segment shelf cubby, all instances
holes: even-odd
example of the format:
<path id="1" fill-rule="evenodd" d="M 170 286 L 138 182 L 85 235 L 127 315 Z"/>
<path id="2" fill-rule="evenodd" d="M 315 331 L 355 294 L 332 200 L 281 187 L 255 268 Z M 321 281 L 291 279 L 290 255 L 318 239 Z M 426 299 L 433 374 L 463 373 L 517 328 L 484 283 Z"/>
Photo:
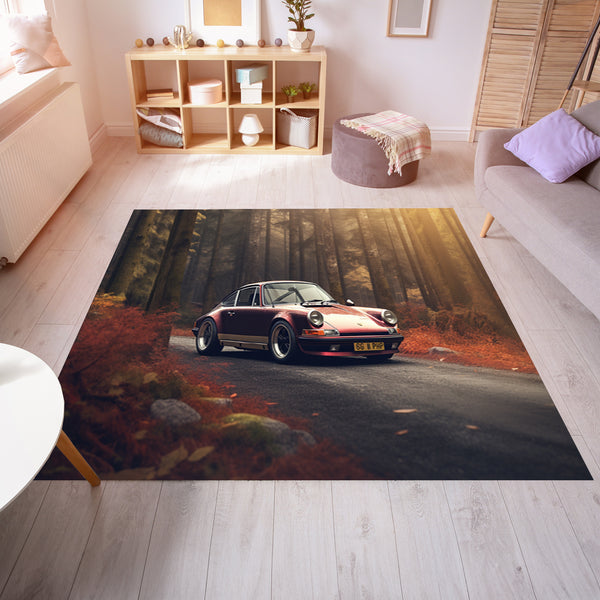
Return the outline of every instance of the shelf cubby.
<path id="1" fill-rule="evenodd" d="M 326 51 L 321 47 L 314 47 L 309 53 L 294 53 L 287 47 L 202 47 L 192 47 L 180 51 L 170 46 L 156 45 L 152 47 L 135 48 L 126 54 L 126 60 L 134 120 L 134 127 L 138 152 L 143 153 L 252 153 L 323 154 L 323 142 L 326 70 Z M 181 111 L 184 148 L 174 148 L 157 146 L 141 139 L 139 133 L 140 120 L 136 112 L 138 107 L 176 108 Z M 317 143 L 311 150 L 277 143 L 276 113 L 281 107 L 316 110 L 318 115 Z M 268 75 L 263 83 L 261 104 L 242 104 L 240 86 L 235 80 L 235 69 L 255 63 L 267 64 Z M 222 100 L 209 105 L 191 104 L 188 94 L 188 82 L 203 79 L 220 79 L 223 83 Z M 248 147 L 243 144 L 237 129 L 244 113 L 257 113 L 265 130 L 255 146 Z M 298 85 L 302 80 L 317 83 L 317 89 L 310 100 L 304 100 L 301 94 L 290 104 L 280 90 L 281 86 L 291 83 Z M 173 97 L 147 98 L 147 90 L 172 89 Z"/>

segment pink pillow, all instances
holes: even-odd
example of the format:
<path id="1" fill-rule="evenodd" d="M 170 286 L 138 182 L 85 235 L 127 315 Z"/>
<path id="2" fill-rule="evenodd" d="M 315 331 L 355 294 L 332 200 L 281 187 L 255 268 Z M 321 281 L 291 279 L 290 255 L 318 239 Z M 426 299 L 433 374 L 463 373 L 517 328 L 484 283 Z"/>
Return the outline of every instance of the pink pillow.
<path id="1" fill-rule="evenodd" d="M 537 171 L 547 180 L 554 183 L 561 183 L 585 166 L 600 157 L 600 137 L 585 127 L 573 117 L 569 115 L 561 108 L 544 117 L 528 128 L 515 135 L 504 147 L 524 162 Z"/>
<path id="2" fill-rule="evenodd" d="M 6 16 L 6 27 L 10 53 L 18 73 L 24 73 L 52 67 L 67 66 L 71 64 L 64 55 L 53 33 L 50 17 L 46 14 L 34 15 L 14 14 Z"/>

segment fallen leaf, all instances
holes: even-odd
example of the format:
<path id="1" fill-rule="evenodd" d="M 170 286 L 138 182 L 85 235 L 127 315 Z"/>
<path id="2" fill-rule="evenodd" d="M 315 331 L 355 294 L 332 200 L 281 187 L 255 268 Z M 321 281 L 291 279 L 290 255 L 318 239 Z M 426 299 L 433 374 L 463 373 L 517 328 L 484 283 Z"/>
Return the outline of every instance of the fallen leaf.
<path id="1" fill-rule="evenodd" d="M 320 413 L 316 412 L 312 413 L 312 416 L 319 416 Z"/>
<path id="2" fill-rule="evenodd" d="M 268 406 L 274 406 L 278 404 L 278 402 L 266 402 L 264 403 Z"/>
<path id="3" fill-rule="evenodd" d="M 234 393 L 229 396 L 232 398 L 233 398 L 237 397 L 237 393 Z"/>
<path id="4" fill-rule="evenodd" d="M 207 446 L 196 449 L 187 459 L 190 462 L 196 462 L 204 458 L 214 450 L 214 446 Z"/>
<path id="5" fill-rule="evenodd" d="M 188 452 L 182 444 L 180 447 L 173 451 L 162 457 L 160 464 L 157 471 L 157 476 L 162 477 L 166 475 L 178 464 L 184 460 L 188 457 Z"/>
<path id="6" fill-rule="evenodd" d="M 398 431 L 394 434 L 399 436 L 401 435 L 405 435 L 410 430 L 406 429 L 404 430 Z"/>
<path id="7" fill-rule="evenodd" d="M 397 409 L 393 411 L 394 413 L 403 414 L 407 414 L 412 413 L 417 411 L 417 409 L 413 408 L 410 408 L 406 409 Z"/>
<path id="8" fill-rule="evenodd" d="M 466 425 L 466 429 L 467 428 L 471 430 L 479 430 L 479 427 L 475 425 Z"/>

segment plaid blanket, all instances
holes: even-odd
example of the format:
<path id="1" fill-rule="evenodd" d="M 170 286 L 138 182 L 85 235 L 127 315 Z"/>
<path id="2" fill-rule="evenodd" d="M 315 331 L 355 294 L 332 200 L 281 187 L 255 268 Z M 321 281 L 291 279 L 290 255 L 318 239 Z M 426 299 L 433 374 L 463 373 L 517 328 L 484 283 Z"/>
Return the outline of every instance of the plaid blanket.
<path id="1" fill-rule="evenodd" d="M 388 176 L 395 172 L 401 174 L 402 166 L 431 154 L 431 143 L 430 132 L 426 124 L 410 116 L 394 111 L 384 111 L 375 114 L 350 120 L 342 120 L 340 124 L 359 131 L 377 140 L 389 161 Z"/>

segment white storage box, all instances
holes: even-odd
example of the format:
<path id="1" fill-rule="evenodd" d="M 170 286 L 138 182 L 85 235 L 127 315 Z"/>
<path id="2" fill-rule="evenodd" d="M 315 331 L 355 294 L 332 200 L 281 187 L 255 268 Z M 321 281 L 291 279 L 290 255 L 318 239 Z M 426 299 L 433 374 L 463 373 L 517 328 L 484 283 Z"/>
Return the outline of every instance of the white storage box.
<path id="1" fill-rule="evenodd" d="M 262 81 L 268 77 L 268 64 L 252 64 L 245 67 L 236 69 L 236 82 L 245 85 L 250 85 Z"/>
<path id="2" fill-rule="evenodd" d="M 222 81 L 215 79 L 208 79 L 204 80 L 200 80 L 190 81 L 188 84 L 188 91 L 190 103 L 198 105 L 205 105 L 214 104 L 222 101 Z"/>
<path id="3" fill-rule="evenodd" d="M 249 85 L 240 84 L 241 94 L 241 104 L 258 104 L 262 103 L 262 94 L 263 82 L 262 81 Z"/>
<path id="4" fill-rule="evenodd" d="M 276 114 L 277 142 L 282 144 L 300 147 L 308 149 L 316 145 L 318 110 L 307 109 L 303 109 L 292 111 L 287 108 L 283 107 Z"/>

